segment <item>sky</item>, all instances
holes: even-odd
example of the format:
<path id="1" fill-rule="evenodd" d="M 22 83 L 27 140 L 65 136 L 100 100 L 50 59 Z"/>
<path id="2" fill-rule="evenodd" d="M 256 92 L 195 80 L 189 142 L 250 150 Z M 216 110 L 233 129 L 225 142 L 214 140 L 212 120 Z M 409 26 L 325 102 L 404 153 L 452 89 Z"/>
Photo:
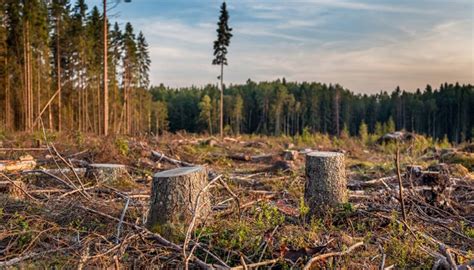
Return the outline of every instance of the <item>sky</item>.
<path id="1" fill-rule="evenodd" d="M 254 81 L 270 81 L 285 77 L 287 81 L 337 83 L 357 93 L 375 93 L 381 90 L 391 91 L 398 86 L 407 90 L 423 89 L 428 83 L 436 87 L 445 81 L 474 84 L 474 1 L 470 0 L 244 0 L 227 0 L 230 17 L 229 24 L 233 31 L 228 57 L 229 65 L 224 68 L 224 79 L 226 83 L 243 84 L 250 78 Z M 157 85 L 161 83 L 171 87 L 201 86 L 216 82 L 221 68 L 212 65 L 213 49 L 221 1 L 211 0 L 133 0 L 129 3 L 121 2 L 109 12 L 111 21 L 118 21 L 122 29 L 128 20 L 133 24 L 136 32 L 142 31 L 148 41 L 152 63 L 150 73 L 151 84 Z M 87 0 L 89 7 L 101 4 L 102 0 Z"/>

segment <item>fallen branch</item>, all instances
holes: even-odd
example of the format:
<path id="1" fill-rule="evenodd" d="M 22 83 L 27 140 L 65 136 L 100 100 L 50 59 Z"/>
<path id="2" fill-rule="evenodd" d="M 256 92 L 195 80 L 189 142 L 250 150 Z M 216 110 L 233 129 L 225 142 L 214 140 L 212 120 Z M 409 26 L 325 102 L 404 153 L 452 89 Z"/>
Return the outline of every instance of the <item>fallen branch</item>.
<path id="1" fill-rule="evenodd" d="M 162 153 L 155 151 L 151 150 L 152 156 L 153 156 L 159 159 L 159 161 L 162 160 L 164 160 L 173 164 L 186 167 L 195 166 L 194 164 L 179 160 L 168 157 Z"/>
<path id="2" fill-rule="evenodd" d="M 46 151 L 49 149 L 44 147 L 28 148 L 17 148 L 13 147 L 11 148 L 0 148 L 0 152 L 5 151 Z"/>
<path id="3" fill-rule="evenodd" d="M 341 252 L 333 252 L 319 255 L 314 257 L 310 259 L 304 267 L 303 269 L 305 270 L 309 270 L 311 269 L 313 264 L 317 261 L 331 257 L 338 256 L 342 256 L 346 255 L 351 252 L 358 247 L 363 245 L 364 244 L 362 241 L 353 245 L 346 250 Z"/>
<path id="4" fill-rule="evenodd" d="M 276 258 L 278 259 L 273 259 L 256 263 L 248 264 L 244 264 L 240 266 L 232 267 L 231 270 L 242 270 L 256 268 L 261 266 L 270 265 L 277 263 L 279 260 L 280 262 L 280 258 Z"/>
<path id="5" fill-rule="evenodd" d="M 45 255 L 50 253 L 54 253 L 62 250 L 66 250 L 73 249 L 73 247 L 69 247 L 65 248 L 62 248 L 50 250 L 42 252 L 34 252 L 26 254 L 26 255 L 14 258 L 7 261 L 0 261 L 0 266 L 2 267 L 6 267 L 15 265 L 22 261 L 37 257 L 41 257 Z"/>
<path id="6" fill-rule="evenodd" d="M 160 235 L 152 232 L 147 229 L 136 224 L 131 223 L 124 221 L 122 223 L 135 229 L 149 234 L 160 244 L 166 247 L 168 247 L 177 252 L 181 253 L 182 247 L 172 242 L 171 242 Z M 94 213 L 103 217 L 114 220 L 120 222 L 120 219 L 109 215 L 105 213 L 83 206 L 78 205 L 78 208 L 85 210 L 89 212 Z M 213 267 L 194 256 L 193 255 L 192 259 L 198 266 L 204 269 L 213 269 Z"/>

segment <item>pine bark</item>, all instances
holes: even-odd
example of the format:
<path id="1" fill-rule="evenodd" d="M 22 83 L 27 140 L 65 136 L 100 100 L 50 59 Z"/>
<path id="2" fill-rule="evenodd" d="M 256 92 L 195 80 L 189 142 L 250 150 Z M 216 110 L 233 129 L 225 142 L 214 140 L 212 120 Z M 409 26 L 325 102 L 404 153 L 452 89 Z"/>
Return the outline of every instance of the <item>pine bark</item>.
<path id="1" fill-rule="evenodd" d="M 306 180 L 304 197 L 306 205 L 308 205 L 310 209 L 309 215 L 323 216 L 329 209 L 338 207 L 338 206 L 348 201 L 347 182 L 345 173 L 344 156 L 342 153 L 330 152 L 312 152 L 307 154 L 306 159 Z"/>
<path id="2" fill-rule="evenodd" d="M 150 208 L 148 216 L 147 225 L 150 229 L 161 233 L 165 236 L 174 237 L 181 235 L 185 232 L 195 213 L 198 222 L 203 220 L 211 212 L 210 196 L 209 192 L 200 192 L 208 185 L 207 173 L 204 167 L 197 166 L 195 167 L 183 167 L 162 172 L 155 174 L 153 181 Z"/>

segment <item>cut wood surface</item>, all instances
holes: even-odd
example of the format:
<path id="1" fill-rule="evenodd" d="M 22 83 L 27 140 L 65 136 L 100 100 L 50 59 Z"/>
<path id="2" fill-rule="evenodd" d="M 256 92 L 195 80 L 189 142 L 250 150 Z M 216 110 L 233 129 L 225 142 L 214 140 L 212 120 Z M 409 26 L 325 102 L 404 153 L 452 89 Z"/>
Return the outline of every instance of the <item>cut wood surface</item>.
<path id="1" fill-rule="evenodd" d="M 13 172 L 26 170 L 30 170 L 36 167 L 36 162 L 32 156 L 28 155 L 25 156 L 22 156 L 18 161 L 14 160 L 8 160 L 0 161 L 0 171 L 7 172 Z"/>

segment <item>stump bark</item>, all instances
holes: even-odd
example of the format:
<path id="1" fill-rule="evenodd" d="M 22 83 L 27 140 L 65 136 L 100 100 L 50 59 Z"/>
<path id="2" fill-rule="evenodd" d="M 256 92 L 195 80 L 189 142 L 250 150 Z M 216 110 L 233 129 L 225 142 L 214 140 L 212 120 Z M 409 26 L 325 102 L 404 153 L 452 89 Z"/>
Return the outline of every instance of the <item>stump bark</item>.
<path id="1" fill-rule="evenodd" d="M 90 179 L 95 180 L 99 182 L 110 182 L 108 183 L 116 182 L 114 183 L 121 182 L 119 181 L 128 177 L 127 169 L 125 165 L 117 164 L 88 164 L 85 176 Z"/>
<path id="2" fill-rule="evenodd" d="M 309 206 L 309 212 L 310 216 L 314 215 L 319 216 L 323 216 L 327 211 L 340 205 L 348 201 L 347 182 L 345 173 L 344 156 L 342 153 L 332 152 L 311 152 L 306 155 L 306 180 L 304 197 L 306 205 Z"/>
<path id="3" fill-rule="evenodd" d="M 207 173 L 204 167 L 198 166 L 192 167 L 183 167 L 161 172 L 154 175 L 153 180 L 150 207 L 147 222 L 147 227 L 151 230 L 161 233 L 164 237 L 176 238 L 182 236 L 185 232 L 195 213 L 197 224 L 199 224 L 211 211 L 210 195 L 208 191 L 202 192 L 208 183 Z"/>

